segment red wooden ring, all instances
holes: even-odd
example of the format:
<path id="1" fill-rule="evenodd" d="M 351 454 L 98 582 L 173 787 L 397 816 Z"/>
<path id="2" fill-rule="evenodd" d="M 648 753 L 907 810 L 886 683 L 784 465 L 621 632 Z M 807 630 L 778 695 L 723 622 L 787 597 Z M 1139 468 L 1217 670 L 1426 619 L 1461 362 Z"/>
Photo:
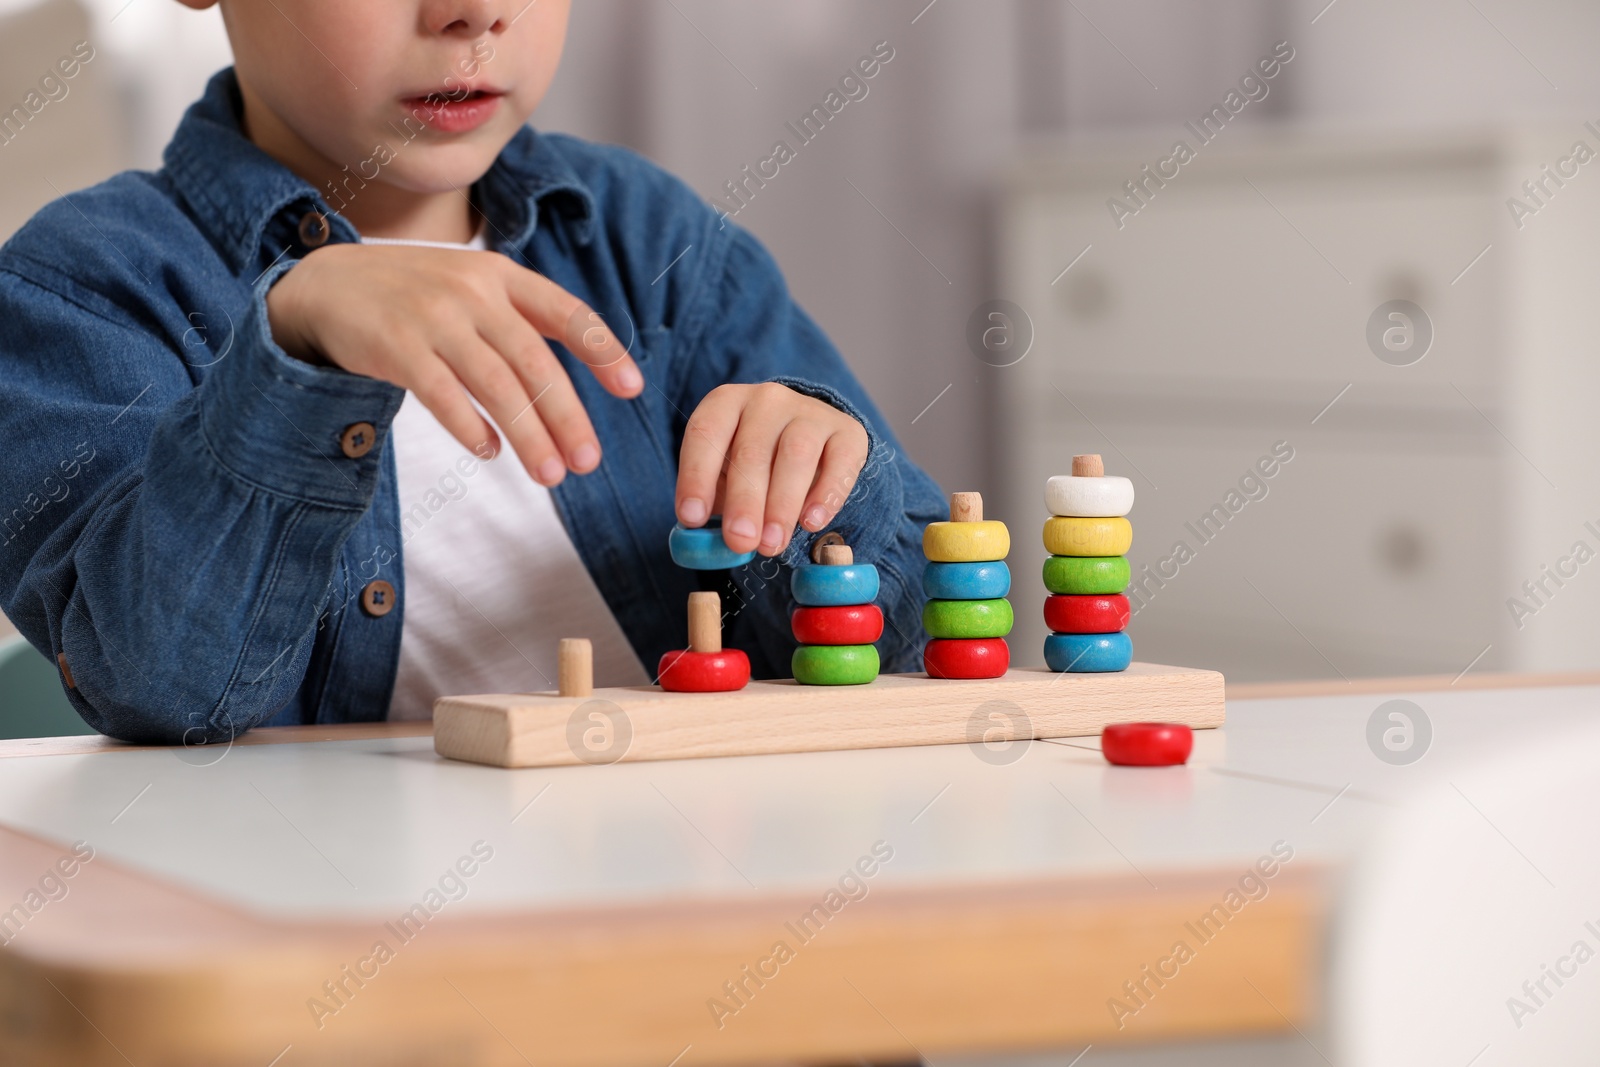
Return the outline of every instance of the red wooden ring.
<path id="1" fill-rule="evenodd" d="M 855 645 L 872 644 L 881 637 L 884 629 L 884 620 L 881 610 L 877 605 L 869 603 L 860 605 L 799 607 L 792 613 L 791 622 L 794 636 L 801 645 Z"/>
<path id="2" fill-rule="evenodd" d="M 1058 633 L 1091 634 L 1119 632 L 1126 629 L 1131 616 L 1131 605 L 1125 594 L 1107 595 L 1051 595 L 1046 598 L 1044 606 L 1044 618 L 1049 630 Z"/>
<path id="3" fill-rule="evenodd" d="M 1168 766 L 1184 764 L 1190 756 L 1193 745 L 1193 731 L 1187 725 L 1164 723 L 1141 722 L 1108 725 L 1101 731 L 1102 750 L 1107 761 L 1115 765 L 1136 766 Z"/>
<path id="4" fill-rule="evenodd" d="M 1005 638 L 962 639 L 956 638 L 931 639 L 925 647 L 923 656 L 925 672 L 932 678 L 947 679 L 969 679 L 1001 677 L 1009 669 L 1009 648 Z"/>
<path id="5" fill-rule="evenodd" d="M 675 692 L 717 692 L 739 690 L 750 681 L 751 669 L 747 655 L 738 649 L 725 649 L 719 652 L 698 652 L 690 650 L 673 650 L 662 655 L 658 669 L 658 682 L 664 690 Z"/>

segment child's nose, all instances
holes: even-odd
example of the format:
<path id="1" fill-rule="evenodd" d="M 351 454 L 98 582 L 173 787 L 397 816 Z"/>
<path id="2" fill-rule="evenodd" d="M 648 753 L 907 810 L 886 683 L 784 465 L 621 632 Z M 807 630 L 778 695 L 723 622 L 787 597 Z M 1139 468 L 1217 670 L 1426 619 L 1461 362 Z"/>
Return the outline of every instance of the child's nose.
<path id="1" fill-rule="evenodd" d="M 503 9 L 506 5 L 500 0 L 424 0 L 422 15 L 425 27 L 430 34 L 474 38 L 487 33 L 496 32 L 504 28 Z"/>

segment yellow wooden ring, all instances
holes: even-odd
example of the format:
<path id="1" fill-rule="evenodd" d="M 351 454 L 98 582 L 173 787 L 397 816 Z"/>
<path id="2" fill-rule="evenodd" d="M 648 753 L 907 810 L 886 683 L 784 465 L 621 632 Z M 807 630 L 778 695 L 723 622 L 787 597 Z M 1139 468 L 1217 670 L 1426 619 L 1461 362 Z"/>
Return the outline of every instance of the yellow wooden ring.
<path id="1" fill-rule="evenodd" d="M 1043 532 L 1044 548 L 1052 555 L 1082 557 L 1105 557 L 1126 555 L 1132 543 L 1132 526 L 1125 517 L 1058 517 L 1047 519 Z"/>
<path id="2" fill-rule="evenodd" d="M 1003 522 L 994 520 L 972 522 L 932 522 L 925 527 L 923 538 L 923 552 L 929 560 L 937 562 L 979 562 L 1003 560 L 1009 552 L 1010 542 L 1008 529 Z"/>

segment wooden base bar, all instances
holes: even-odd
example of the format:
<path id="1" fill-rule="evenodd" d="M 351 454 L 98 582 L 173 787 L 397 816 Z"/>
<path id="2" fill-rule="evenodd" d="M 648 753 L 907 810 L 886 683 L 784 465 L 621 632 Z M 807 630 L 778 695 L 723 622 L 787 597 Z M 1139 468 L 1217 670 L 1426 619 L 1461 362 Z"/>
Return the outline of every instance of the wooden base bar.
<path id="1" fill-rule="evenodd" d="M 1134 662 L 1125 672 L 1059 675 L 1042 668 L 1013 669 L 999 679 L 935 680 L 924 674 L 886 675 L 860 686 L 802 686 L 790 680 L 753 682 L 743 689 L 724 693 L 668 693 L 654 686 L 598 689 L 588 698 L 563 697 L 553 693 L 480 695 L 441 698 L 434 706 L 435 750 L 444 757 L 510 768 L 609 763 L 627 761 L 888 747 L 1096 735 L 1110 723 L 1153 720 L 1206 728 L 1221 727 L 1225 717 L 1224 680 L 1219 672 Z"/>

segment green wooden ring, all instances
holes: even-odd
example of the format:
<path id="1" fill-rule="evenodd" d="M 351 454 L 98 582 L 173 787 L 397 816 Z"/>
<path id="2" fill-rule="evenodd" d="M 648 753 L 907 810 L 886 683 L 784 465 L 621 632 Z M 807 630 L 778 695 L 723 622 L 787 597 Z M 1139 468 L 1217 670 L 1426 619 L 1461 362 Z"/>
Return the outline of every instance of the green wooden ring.
<path id="1" fill-rule="evenodd" d="M 1043 565 L 1043 582 L 1049 592 L 1064 595 L 1109 594 L 1121 593 L 1129 586 L 1131 571 L 1125 556 L 1098 557 L 1048 556 Z"/>
<path id="2" fill-rule="evenodd" d="M 879 674 L 880 664 L 878 652 L 872 644 L 819 646 L 803 645 L 796 648 L 791 659 L 792 674 L 798 683 L 811 685 L 851 685 L 869 683 Z"/>
<path id="3" fill-rule="evenodd" d="M 1004 637 L 1011 631 L 1014 620 L 1012 606 L 1003 598 L 978 600 L 930 600 L 925 603 L 923 613 L 923 627 L 932 638 L 993 638 Z"/>

